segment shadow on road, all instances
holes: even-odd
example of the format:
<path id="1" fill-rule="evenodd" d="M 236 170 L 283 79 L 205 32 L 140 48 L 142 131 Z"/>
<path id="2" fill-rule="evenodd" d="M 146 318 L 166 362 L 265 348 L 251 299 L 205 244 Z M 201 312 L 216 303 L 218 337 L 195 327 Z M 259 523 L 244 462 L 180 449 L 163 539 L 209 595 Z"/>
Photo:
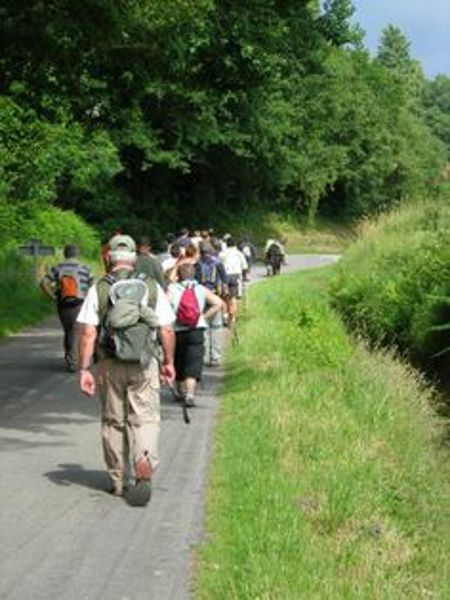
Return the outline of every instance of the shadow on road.
<path id="1" fill-rule="evenodd" d="M 82 465 L 74 463 L 70 463 L 68 464 L 62 464 L 58 465 L 59 469 L 54 471 L 50 471 L 44 474 L 44 476 L 57 485 L 64 486 L 77 485 L 100 491 L 107 491 L 109 486 L 109 481 L 107 473 L 103 470 L 91 470 L 85 469 Z"/>

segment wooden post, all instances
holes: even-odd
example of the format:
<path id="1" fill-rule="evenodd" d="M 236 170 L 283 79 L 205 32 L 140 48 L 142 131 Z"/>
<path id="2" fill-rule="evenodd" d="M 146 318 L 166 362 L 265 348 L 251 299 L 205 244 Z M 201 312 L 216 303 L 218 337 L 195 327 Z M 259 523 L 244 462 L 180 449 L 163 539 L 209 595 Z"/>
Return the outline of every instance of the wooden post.
<path id="1" fill-rule="evenodd" d="M 48 246 L 42 245 L 41 241 L 37 239 L 31 239 L 29 243 L 25 245 L 19 246 L 18 250 L 21 255 L 26 256 L 30 256 L 33 260 L 32 269 L 33 275 L 36 285 L 40 284 L 39 283 L 39 265 L 38 261 L 41 256 L 55 256 L 55 248 L 52 246 Z"/>

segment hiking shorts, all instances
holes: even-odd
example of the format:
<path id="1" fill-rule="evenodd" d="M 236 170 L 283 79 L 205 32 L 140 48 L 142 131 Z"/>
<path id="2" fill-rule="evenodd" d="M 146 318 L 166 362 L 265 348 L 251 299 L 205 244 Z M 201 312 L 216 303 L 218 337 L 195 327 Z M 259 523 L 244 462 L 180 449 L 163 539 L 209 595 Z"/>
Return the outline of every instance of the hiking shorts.
<path id="1" fill-rule="evenodd" d="M 228 279 L 228 297 L 231 298 L 239 298 L 241 295 L 240 276 L 236 275 L 231 275 Z"/>
<path id="2" fill-rule="evenodd" d="M 203 366 L 204 354 L 204 341 L 205 329 L 190 329 L 176 332 L 175 364 L 176 376 L 177 381 L 182 381 L 188 378 L 193 378 L 197 380 L 201 380 Z"/>

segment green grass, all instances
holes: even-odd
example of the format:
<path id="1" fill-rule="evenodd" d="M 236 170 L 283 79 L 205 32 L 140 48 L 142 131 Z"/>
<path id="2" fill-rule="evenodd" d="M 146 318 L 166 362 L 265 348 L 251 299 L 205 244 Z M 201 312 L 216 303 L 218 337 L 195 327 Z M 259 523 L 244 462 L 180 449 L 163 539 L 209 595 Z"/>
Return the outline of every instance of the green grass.
<path id="1" fill-rule="evenodd" d="M 333 302 L 353 330 L 361 330 L 371 341 L 395 345 L 415 359 L 428 366 L 437 366 L 434 357 L 450 346 L 448 327 L 440 330 L 435 328 L 448 325 L 450 318 L 450 213 L 449 196 L 440 200 L 436 199 L 401 206 L 396 210 L 377 219 L 368 221 L 362 225 L 358 241 L 347 249 L 337 269 L 337 275 L 332 286 Z M 444 369 L 448 370 L 448 354 L 444 358 Z"/>
<path id="2" fill-rule="evenodd" d="M 196 597 L 202 599 L 257 599 L 264 600 L 450 598 L 448 558 L 450 549 L 450 482 L 447 451 L 442 447 L 443 430 L 430 406 L 431 393 L 412 370 L 384 352 L 370 353 L 362 344 L 351 341 L 335 314 L 329 307 L 325 290 L 333 271 L 327 270 L 272 280 L 250 289 L 245 317 L 241 321 L 240 345 L 230 351 L 221 415 L 215 434 L 213 463 L 210 476 L 206 536 L 197 556 Z"/>
<path id="3" fill-rule="evenodd" d="M 279 239 L 286 238 L 287 242 L 286 248 L 288 253 L 318 254 L 329 253 L 333 254 L 340 253 L 355 239 L 355 235 L 351 227 L 324 220 L 317 220 L 315 227 L 309 227 L 293 215 L 285 215 L 278 213 L 252 210 L 246 213 L 239 214 L 235 221 L 228 221 L 228 228 L 238 237 L 245 235 L 249 235 L 253 242 L 262 247 L 268 238 L 274 237 Z"/>

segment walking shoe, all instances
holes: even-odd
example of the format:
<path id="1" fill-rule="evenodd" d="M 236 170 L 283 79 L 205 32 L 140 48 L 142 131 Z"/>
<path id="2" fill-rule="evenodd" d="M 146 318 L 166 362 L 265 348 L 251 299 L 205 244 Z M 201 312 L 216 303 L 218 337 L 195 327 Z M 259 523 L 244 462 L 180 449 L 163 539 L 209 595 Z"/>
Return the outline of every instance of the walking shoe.
<path id="1" fill-rule="evenodd" d="M 151 479 L 153 472 L 152 468 L 146 456 L 143 456 L 135 465 L 136 482 L 134 487 L 130 489 L 126 496 L 128 503 L 133 506 L 146 506 L 150 500 L 152 490 Z"/>

